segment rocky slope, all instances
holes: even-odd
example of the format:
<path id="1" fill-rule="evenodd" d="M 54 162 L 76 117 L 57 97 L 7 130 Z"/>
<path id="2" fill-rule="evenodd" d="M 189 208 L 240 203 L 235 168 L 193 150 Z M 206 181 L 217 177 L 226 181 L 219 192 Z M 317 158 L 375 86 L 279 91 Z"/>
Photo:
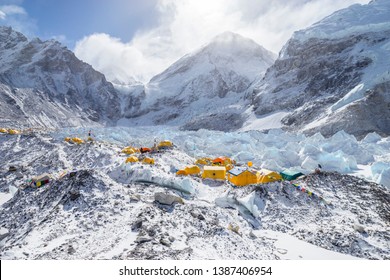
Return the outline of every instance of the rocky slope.
<path id="1" fill-rule="evenodd" d="M 184 129 L 190 129 L 209 128 L 219 130 L 234 130 L 242 125 L 242 114 L 244 101 L 243 95 L 245 91 L 256 78 L 263 75 L 266 69 L 273 63 L 275 56 L 251 40 L 230 32 L 226 32 L 214 38 L 209 44 L 200 49 L 181 58 L 162 73 L 152 78 L 143 91 L 134 95 L 128 103 L 133 106 L 127 106 L 125 117 L 129 119 L 131 123 L 140 124 L 163 124 L 182 125 Z"/>
<path id="2" fill-rule="evenodd" d="M 112 123 L 120 117 L 120 107 L 118 95 L 111 83 L 108 83 L 103 75 L 95 70 L 89 65 L 77 59 L 73 53 L 55 41 L 41 41 L 37 39 L 29 40 L 20 33 L 6 27 L 0 27 L 0 99 L 2 106 L 0 106 L 0 125 L 11 127 L 29 127 L 33 126 L 54 127 L 93 125 L 99 123 Z"/>
<path id="3" fill-rule="evenodd" d="M 43 134 L 32 135 L 4 136 L 0 137 L 0 154 L 3 159 L 0 180 L 0 192 L 6 192 L 8 188 L 17 190 L 13 198 L 1 206 L 0 217 L 2 232 L 0 247 L 1 259 L 274 259 L 285 258 L 298 249 L 296 258 L 306 257 L 304 247 L 309 246 L 318 254 L 314 258 L 344 258 L 389 259 L 390 192 L 385 187 L 352 176 L 335 173 L 312 174 L 297 180 L 296 184 L 313 192 L 316 196 L 310 196 L 287 181 L 242 188 L 233 188 L 226 183 L 195 178 L 177 177 L 171 167 L 193 163 L 195 159 L 180 149 L 176 149 L 153 155 L 157 165 L 149 166 L 140 164 L 124 165 L 125 156 L 119 154 L 120 146 L 101 141 L 93 144 L 71 145 Z M 52 174 L 54 179 L 51 183 L 39 188 L 21 188 L 29 178 L 44 172 Z M 283 238 L 300 243 L 298 247 L 283 245 L 279 243 Z M 17 172 L 8 171 L 9 165 L 15 165 Z M 61 177 L 64 170 L 69 172 Z M 178 201 L 172 204 L 168 201 Z"/>
<path id="4" fill-rule="evenodd" d="M 320 131 L 323 135 L 331 135 L 340 130 L 344 130 L 358 137 L 362 137 L 368 133 L 374 131 L 382 135 L 390 135 L 390 74 L 388 66 L 390 45 L 390 5 L 388 1 L 378 0 L 365 5 L 354 5 L 346 9 L 338 11 L 307 29 L 296 32 L 283 48 L 273 66 L 269 68 L 263 79 L 258 84 L 249 98 L 258 117 L 281 111 L 289 113 L 282 120 L 283 125 L 288 129 L 306 131 L 311 133 Z"/>

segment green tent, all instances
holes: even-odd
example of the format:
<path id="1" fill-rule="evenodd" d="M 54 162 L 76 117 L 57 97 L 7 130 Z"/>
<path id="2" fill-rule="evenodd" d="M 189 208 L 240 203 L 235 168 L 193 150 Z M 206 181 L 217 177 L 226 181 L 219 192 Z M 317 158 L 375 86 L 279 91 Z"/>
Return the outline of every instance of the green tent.
<path id="1" fill-rule="evenodd" d="M 285 172 L 281 172 L 280 174 L 284 180 L 292 181 L 293 180 L 297 179 L 299 177 L 304 175 L 304 174 L 300 172 L 296 172 L 286 171 Z"/>

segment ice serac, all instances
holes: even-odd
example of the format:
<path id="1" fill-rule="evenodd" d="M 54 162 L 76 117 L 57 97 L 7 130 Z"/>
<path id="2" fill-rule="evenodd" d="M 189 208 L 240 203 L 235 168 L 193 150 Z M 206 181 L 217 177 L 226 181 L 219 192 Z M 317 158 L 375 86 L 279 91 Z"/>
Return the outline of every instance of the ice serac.
<path id="1" fill-rule="evenodd" d="M 37 39 L 30 40 L 20 33 L 8 27 L 0 27 L 0 99 L 2 106 L 0 106 L 0 122 L 2 126 L 39 126 L 55 128 L 62 127 L 112 123 L 119 118 L 120 106 L 118 95 L 111 83 L 107 82 L 103 74 L 96 71 L 89 65 L 77 59 L 71 51 L 54 40 L 44 41 Z"/>
<path id="2" fill-rule="evenodd" d="M 131 106 L 131 111 L 126 112 L 126 116 L 132 123 L 145 124 L 161 124 L 178 125 L 185 129 L 196 130 L 200 128 L 207 128 L 217 130 L 234 130 L 242 125 L 242 114 L 245 102 L 244 93 L 255 79 L 262 76 L 266 70 L 274 61 L 275 55 L 251 40 L 231 32 L 225 32 L 214 38 L 210 43 L 195 51 L 184 56 L 160 74 L 152 78 L 145 88 L 141 102 L 137 99 L 133 99 L 139 106 Z"/>
<path id="3" fill-rule="evenodd" d="M 277 111 L 284 110 L 290 113 L 282 119 L 282 124 L 292 130 L 306 131 L 311 133 L 320 132 L 325 135 L 332 135 L 338 131 L 343 130 L 360 138 L 371 132 L 375 132 L 382 135 L 390 135 L 390 74 L 389 70 L 390 52 L 390 1 L 378 0 L 365 5 L 357 4 L 336 12 L 319 22 L 304 30 L 297 31 L 282 49 L 276 62 L 267 72 L 263 80 L 259 82 L 251 97 L 255 112 L 258 117 Z"/>

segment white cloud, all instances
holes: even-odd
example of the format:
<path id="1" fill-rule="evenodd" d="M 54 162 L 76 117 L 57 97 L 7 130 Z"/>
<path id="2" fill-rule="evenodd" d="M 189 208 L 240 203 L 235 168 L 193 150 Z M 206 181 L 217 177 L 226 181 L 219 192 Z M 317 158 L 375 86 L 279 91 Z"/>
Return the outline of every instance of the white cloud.
<path id="1" fill-rule="evenodd" d="M 115 76 L 122 80 L 132 76 L 141 81 L 146 81 L 158 73 L 185 54 L 208 42 L 215 36 L 227 30 L 232 31 L 253 39 L 264 47 L 273 51 L 278 52 L 294 31 L 307 27 L 335 11 L 355 3 L 368 3 L 370 0 L 275 0 L 271 1 L 237 0 L 159 0 L 157 8 L 160 15 L 160 23 L 158 27 L 138 33 L 130 42 L 123 42 L 106 34 L 95 34 L 86 37 L 77 43 L 75 49 L 76 55 L 107 75 L 108 79 L 113 79 Z"/>
<path id="2" fill-rule="evenodd" d="M 27 14 L 23 7 L 18 6 L 14 5 L 2 5 L 4 6 L 0 6 L 0 19 L 3 14 L 4 16 L 3 20 L 7 15 L 13 15 L 20 14 L 25 15 Z"/>
<path id="3" fill-rule="evenodd" d="M 0 25 L 10 26 L 14 29 L 21 32 L 25 35 L 29 37 L 35 35 L 36 25 L 35 20 L 30 18 L 28 14 L 23 7 L 17 5 L 22 1 L 10 1 L 16 3 L 13 5 L 0 5 Z"/>

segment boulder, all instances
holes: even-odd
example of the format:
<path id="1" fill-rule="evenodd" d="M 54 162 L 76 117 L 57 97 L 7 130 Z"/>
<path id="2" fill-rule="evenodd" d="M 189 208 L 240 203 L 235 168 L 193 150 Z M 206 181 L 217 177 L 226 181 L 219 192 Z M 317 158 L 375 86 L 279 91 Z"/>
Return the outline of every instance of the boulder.
<path id="1" fill-rule="evenodd" d="M 162 238 L 161 240 L 160 238 L 160 243 L 163 245 L 168 247 L 171 246 L 171 242 L 168 240 L 164 238 Z"/>
<path id="2" fill-rule="evenodd" d="M 363 226 L 359 224 L 354 224 L 353 226 L 354 230 L 360 233 L 364 233 L 366 232 Z"/>
<path id="3" fill-rule="evenodd" d="M 140 229 L 141 227 L 142 229 L 143 222 L 142 220 L 138 220 L 131 226 L 131 230 L 134 231 L 136 231 Z"/>
<path id="4" fill-rule="evenodd" d="M 141 200 L 141 196 L 137 194 L 134 194 L 130 196 L 130 202 L 135 203 L 135 202 L 139 202 Z"/>
<path id="5" fill-rule="evenodd" d="M 152 238 L 151 238 L 144 236 L 138 236 L 136 240 L 135 239 L 135 243 L 139 243 L 138 244 L 149 242 L 152 241 Z"/>
<path id="6" fill-rule="evenodd" d="M 154 194 L 154 198 L 156 202 L 167 205 L 171 205 L 175 203 L 185 204 L 182 198 L 174 195 L 160 192 Z"/>
<path id="7" fill-rule="evenodd" d="M 9 166 L 9 172 L 13 172 L 17 171 L 17 170 L 16 166 Z"/>

